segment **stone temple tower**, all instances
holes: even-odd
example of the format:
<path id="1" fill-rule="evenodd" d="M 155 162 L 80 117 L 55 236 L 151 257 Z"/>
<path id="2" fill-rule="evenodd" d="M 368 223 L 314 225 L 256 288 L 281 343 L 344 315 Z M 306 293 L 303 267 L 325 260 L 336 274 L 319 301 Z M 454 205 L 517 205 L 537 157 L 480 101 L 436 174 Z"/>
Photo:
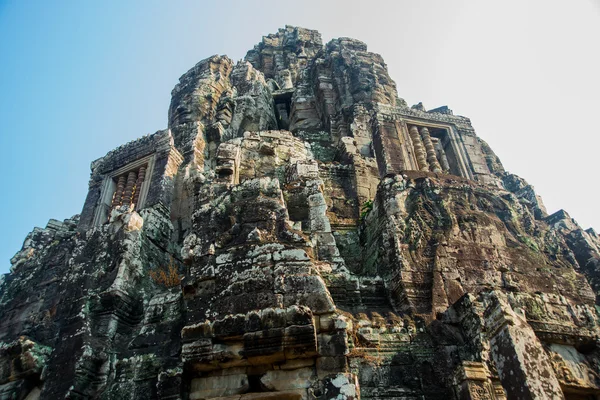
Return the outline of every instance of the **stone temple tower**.
<path id="1" fill-rule="evenodd" d="M 382 58 L 357 39 L 339 38 L 324 44 L 317 31 L 288 26 L 265 37 L 237 64 L 225 56 L 210 56 L 185 73 L 173 90 L 167 128 L 117 148 L 91 164 L 89 191 L 80 215 L 33 229 L 12 261 L 12 271 L 0 279 L 0 399 L 218 399 L 222 400 L 299 399 L 486 399 L 600 399 L 600 239 L 593 230 L 583 230 L 564 210 L 550 216 L 528 182 L 505 171 L 498 157 L 474 131 L 468 118 L 456 115 L 446 106 L 428 110 L 421 104 L 410 107 L 401 98 Z"/>

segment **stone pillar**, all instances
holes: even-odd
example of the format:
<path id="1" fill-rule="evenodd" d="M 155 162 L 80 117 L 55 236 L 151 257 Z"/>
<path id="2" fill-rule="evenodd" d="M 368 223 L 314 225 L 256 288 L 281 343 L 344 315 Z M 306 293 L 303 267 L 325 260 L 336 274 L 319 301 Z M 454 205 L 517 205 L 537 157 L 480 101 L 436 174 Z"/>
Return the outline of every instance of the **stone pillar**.
<path id="1" fill-rule="evenodd" d="M 456 372 L 454 379 L 454 383 L 458 393 L 458 398 L 461 400 L 496 400 L 495 391 L 488 377 L 488 371 L 486 366 L 483 362 L 467 361 L 463 361 Z"/>
<path id="2" fill-rule="evenodd" d="M 451 169 L 450 168 L 446 153 L 440 140 L 436 138 L 431 138 L 434 143 L 434 148 L 437 150 L 438 158 L 440 162 L 443 172 L 447 172 Z"/>
<path id="3" fill-rule="evenodd" d="M 385 120 L 379 113 L 374 119 L 373 124 L 373 140 L 372 142 L 378 168 L 380 179 L 390 173 L 397 173 L 406 170 L 404 144 L 401 139 L 401 127 L 398 121 Z"/>
<path id="4" fill-rule="evenodd" d="M 413 145 L 415 152 L 415 156 L 417 160 L 419 170 L 423 171 L 427 171 L 429 170 L 426 158 L 426 154 L 421 137 L 419 134 L 418 128 L 415 126 L 411 126 L 409 132 Z"/>
<path id="5" fill-rule="evenodd" d="M 435 149 L 433 144 L 431 138 L 428 128 L 422 127 L 420 131 L 426 151 L 428 163 L 432 172 L 442 172 L 442 169 L 437 159 Z"/>
<path id="6" fill-rule="evenodd" d="M 135 184 L 134 192 L 133 196 L 132 203 L 133 204 L 137 206 L 139 199 L 142 186 L 143 183 L 145 178 L 146 168 L 145 166 L 141 166 L 138 172 L 137 180 Z"/>
<path id="7" fill-rule="evenodd" d="M 125 175 L 121 175 L 118 179 L 116 190 L 112 200 L 111 209 L 113 209 L 121 204 L 121 200 L 123 195 L 123 192 L 125 187 L 126 179 Z"/>
<path id="8" fill-rule="evenodd" d="M 411 137 L 409 131 L 409 126 L 404 122 L 402 122 L 399 131 L 399 135 L 404 145 L 403 147 L 403 151 L 406 156 L 405 165 L 405 170 L 418 170 L 418 166 Z"/>
<path id="9" fill-rule="evenodd" d="M 541 343 L 524 318 L 515 312 L 509 304 L 506 295 L 500 292 L 494 291 L 485 297 L 486 308 L 484 315 L 486 330 L 490 345 L 490 352 L 502 384 L 509 399 L 524 400 L 563 400 L 564 396 L 550 360 Z"/>
<path id="10" fill-rule="evenodd" d="M 130 205 L 134 189 L 135 183 L 137 179 L 137 175 L 135 171 L 131 171 L 128 175 L 126 184 L 123 196 L 122 197 L 121 205 Z"/>

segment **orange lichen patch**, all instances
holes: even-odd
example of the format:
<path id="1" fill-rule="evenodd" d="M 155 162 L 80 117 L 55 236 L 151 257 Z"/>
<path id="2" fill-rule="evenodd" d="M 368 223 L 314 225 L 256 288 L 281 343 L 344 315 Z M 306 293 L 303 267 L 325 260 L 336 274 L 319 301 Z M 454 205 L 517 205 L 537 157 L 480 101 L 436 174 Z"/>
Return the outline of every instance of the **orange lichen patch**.
<path id="1" fill-rule="evenodd" d="M 179 286 L 181 282 L 181 277 L 178 270 L 177 266 L 173 262 L 172 257 L 169 265 L 165 267 L 160 267 L 155 270 L 149 271 L 149 275 L 153 281 L 157 284 L 167 287 L 167 288 Z"/>

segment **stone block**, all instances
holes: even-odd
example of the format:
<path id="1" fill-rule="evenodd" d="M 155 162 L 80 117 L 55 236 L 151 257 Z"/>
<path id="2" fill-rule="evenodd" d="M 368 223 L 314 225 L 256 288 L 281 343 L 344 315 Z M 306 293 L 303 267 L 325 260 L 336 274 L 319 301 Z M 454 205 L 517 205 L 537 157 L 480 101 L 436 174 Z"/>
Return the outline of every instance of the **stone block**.
<path id="1" fill-rule="evenodd" d="M 214 338 L 221 340 L 226 339 L 237 338 L 241 338 L 245 332 L 246 324 L 246 317 L 241 314 L 237 314 L 239 315 L 227 316 L 223 319 L 215 321 L 212 325 L 212 330 Z"/>
<path id="2" fill-rule="evenodd" d="M 219 376 L 198 378 L 192 379 L 189 396 L 190 400 L 198 400 L 216 397 L 245 393 L 249 388 L 248 376 L 244 374 L 237 374 L 235 375 Z"/>
<path id="3" fill-rule="evenodd" d="M 331 357 L 336 356 L 345 356 L 349 352 L 347 343 L 348 339 L 346 331 L 340 330 L 330 334 L 328 333 L 322 333 L 318 335 L 318 351 L 320 356 L 327 356 Z"/>
<path id="4" fill-rule="evenodd" d="M 279 391 L 299 389 L 305 389 L 310 387 L 312 383 L 312 379 L 314 372 L 312 368 L 300 368 L 302 369 L 290 370 L 277 370 L 269 371 L 261 378 L 261 382 L 268 390 L 275 391 Z"/>
<path id="5" fill-rule="evenodd" d="M 284 359 L 284 339 L 285 331 L 283 327 L 266 331 L 258 331 L 244 334 L 244 354 L 252 364 L 261 364 L 263 363 L 279 361 Z"/>
<path id="6" fill-rule="evenodd" d="M 310 325 L 292 325 L 285 328 L 285 339 L 284 343 L 285 349 L 286 359 L 305 358 L 314 356 L 317 352 L 317 348 L 315 328 L 312 324 Z"/>
<path id="7" fill-rule="evenodd" d="M 348 372 L 348 367 L 347 360 L 346 356 L 321 356 L 317 358 L 316 365 L 320 375 L 327 375 L 333 372 Z"/>

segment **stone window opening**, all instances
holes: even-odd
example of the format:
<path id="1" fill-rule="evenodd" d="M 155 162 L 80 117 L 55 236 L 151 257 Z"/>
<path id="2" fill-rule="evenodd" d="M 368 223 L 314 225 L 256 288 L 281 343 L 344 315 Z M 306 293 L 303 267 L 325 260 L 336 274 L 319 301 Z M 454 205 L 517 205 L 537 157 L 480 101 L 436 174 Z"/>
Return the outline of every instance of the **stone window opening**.
<path id="1" fill-rule="evenodd" d="M 111 205 L 111 211 L 122 206 L 131 206 L 135 207 L 138 204 L 141 190 L 146 175 L 147 165 L 143 165 L 137 169 L 124 173 L 117 177 L 113 178 L 113 184 L 116 185 L 116 189 L 113 195 Z"/>
<path id="2" fill-rule="evenodd" d="M 448 129 L 431 127 L 429 129 L 431 137 L 434 142 L 436 153 L 440 162 L 444 172 L 459 176 L 467 177 L 462 173 L 459 164 L 457 152 L 452 145 Z"/>
<path id="3" fill-rule="evenodd" d="M 273 94 L 273 98 L 276 120 L 277 118 L 278 129 L 283 130 L 287 130 L 289 129 L 291 110 L 291 104 L 292 96 L 294 92 L 288 89 L 289 90 L 279 90 Z"/>
<path id="4" fill-rule="evenodd" d="M 422 124 L 418 122 L 408 122 L 408 129 L 416 164 L 415 165 L 418 170 L 445 173 L 470 178 L 467 172 L 463 162 L 455 139 L 452 139 L 450 128 L 438 126 Z"/>
<path id="5" fill-rule="evenodd" d="M 94 222 L 94 225 L 101 225 L 109 222 L 112 211 L 120 207 L 127 206 L 131 209 L 135 210 L 139 210 L 143 208 L 147 195 L 154 162 L 154 157 L 150 156 L 129 164 L 107 175 L 104 180 L 101 197 L 101 201 L 97 209 Z"/>
<path id="6" fill-rule="evenodd" d="M 409 133 L 413 147 L 413 154 L 415 155 L 418 169 L 422 171 L 443 172 L 447 172 L 449 169 L 445 154 L 437 138 L 432 137 L 428 127 L 413 125 L 409 125 Z"/>

